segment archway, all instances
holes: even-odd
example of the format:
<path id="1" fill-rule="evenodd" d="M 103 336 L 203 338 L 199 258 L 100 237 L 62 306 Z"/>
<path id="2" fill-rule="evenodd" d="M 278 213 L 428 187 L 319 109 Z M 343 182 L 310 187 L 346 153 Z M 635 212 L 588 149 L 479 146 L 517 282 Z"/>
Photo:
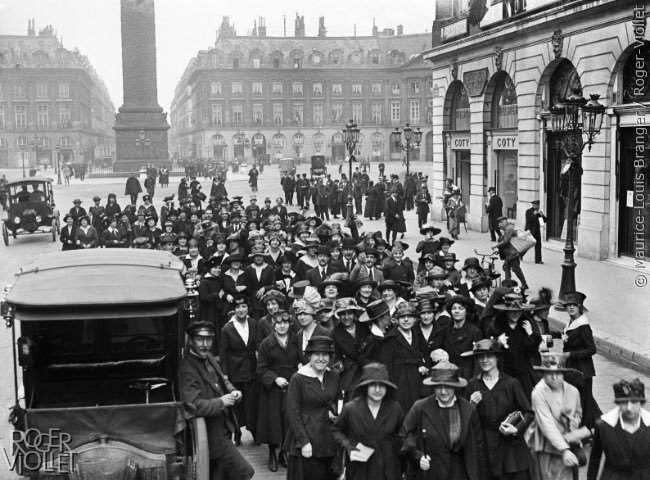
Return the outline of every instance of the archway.
<path id="1" fill-rule="evenodd" d="M 376 132 L 371 135 L 372 153 L 372 161 L 378 163 L 383 161 L 384 150 L 383 152 L 384 145 L 384 141 L 383 136 L 380 132 Z"/>
<path id="2" fill-rule="evenodd" d="M 266 139 L 264 135 L 260 133 L 256 133 L 252 138 L 251 146 L 253 158 L 256 160 L 259 155 L 266 154 Z"/>
<path id="3" fill-rule="evenodd" d="M 343 135 L 341 132 L 336 132 L 332 137 L 331 144 L 332 160 L 335 162 L 341 162 L 346 158 L 346 153 Z"/>
<path id="4" fill-rule="evenodd" d="M 225 138 L 219 134 L 215 134 L 211 139 L 213 154 L 213 158 L 218 161 L 226 161 L 226 149 L 227 147 Z"/>
<path id="5" fill-rule="evenodd" d="M 272 145 L 274 157 L 278 159 L 282 158 L 284 156 L 284 152 L 286 141 L 285 136 L 280 133 L 276 133 L 272 138 Z"/>
<path id="6" fill-rule="evenodd" d="M 292 146 L 293 150 L 294 158 L 300 159 L 305 157 L 305 136 L 301 133 L 296 133 L 293 137 L 293 142 Z"/>
<path id="7" fill-rule="evenodd" d="M 325 155 L 325 136 L 321 133 L 315 133 L 312 138 L 314 147 L 314 154 L 317 155 Z"/>
<path id="8" fill-rule="evenodd" d="M 460 188 L 462 202 L 467 206 L 468 214 L 470 209 L 471 169 L 470 112 L 469 99 L 466 89 L 461 81 L 457 80 L 450 84 L 445 97 L 445 116 L 443 123 L 445 127 L 446 153 L 446 160 L 444 169 L 445 177 L 453 179 L 454 183 Z"/>

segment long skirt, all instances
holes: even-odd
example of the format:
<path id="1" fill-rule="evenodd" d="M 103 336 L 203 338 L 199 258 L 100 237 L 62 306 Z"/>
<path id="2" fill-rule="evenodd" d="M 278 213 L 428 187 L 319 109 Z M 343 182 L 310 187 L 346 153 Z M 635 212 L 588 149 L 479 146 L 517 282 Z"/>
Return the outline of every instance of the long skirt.
<path id="1" fill-rule="evenodd" d="M 562 459 L 562 456 L 541 452 L 536 452 L 535 456 L 537 461 L 535 467 L 536 480 L 573 480 L 573 469 L 565 466 Z"/>
<path id="2" fill-rule="evenodd" d="M 332 469 L 332 465 L 333 457 L 305 458 L 300 455 L 290 455 L 289 458 L 287 473 L 287 480 L 336 480 L 337 476 Z"/>
<path id="3" fill-rule="evenodd" d="M 582 381 L 579 391 L 581 399 L 581 405 L 583 414 L 582 417 L 582 425 L 590 428 L 591 429 L 595 428 L 596 421 L 601 417 L 603 413 L 593 396 L 592 387 L 593 389 L 593 378 L 587 378 Z"/>
<path id="4" fill-rule="evenodd" d="M 233 382 L 234 387 L 242 392 L 242 401 L 235 405 L 234 409 L 237 416 L 238 422 L 240 427 L 246 427 L 254 436 L 257 428 L 257 418 L 259 406 L 259 391 L 258 393 L 259 386 L 256 380 L 245 382 Z"/>

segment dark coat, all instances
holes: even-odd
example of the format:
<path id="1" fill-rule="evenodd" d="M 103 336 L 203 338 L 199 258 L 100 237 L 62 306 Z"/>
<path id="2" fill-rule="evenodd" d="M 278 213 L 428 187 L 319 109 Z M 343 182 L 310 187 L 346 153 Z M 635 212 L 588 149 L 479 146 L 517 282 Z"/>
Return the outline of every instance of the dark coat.
<path id="1" fill-rule="evenodd" d="M 450 474 L 451 453 L 447 434 L 440 408 L 434 394 L 424 399 L 417 401 L 407 414 L 399 434 L 404 440 L 402 451 L 407 454 L 417 464 L 419 479 L 434 480 L 442 479 L 455 480 Z M 471 480 L 487 480 L 490 476 L 485 451 L 485 443 L 478 414 L 475 407 L 462 398 L 457 398 L 457 404 L 459 409 L 461 426 L 460 444 L 467 478 Z M 430 462 L 432 467 L 426 471 L 419 470 L 419 460 L 425 454 L 431 457 Z M 426 429 L 426 437 L 423 442 L 422 433 Z"/>
<path id="2" fill-rule="evenodd" d="M 223 326 L 218 324 L 218 319 L 220 315 L 218 304 L 221 300 L 219 293 L 221 291 L 222 283 L 221 278 L 214 277 L 211 275 L 206 275 L 201 280 L 198 290 L 200 305 L 199 313 L 201 321 L 207 321 L 213 324 L 217 330 L 218 335 Z M 216 338 L 217 346 L 221 343 Z"/>
<path id="3" fill-rule="evenodd" d="M 381 211 L 379 207 L 379 194 L 376 187 L 372 186 L 366 190 L 366 197 L 367 195 L 366 203 L 364 211 L 364 218 L 379 218 L 381 215 Z"/>
<path id="4" fill-rule="evenodd" d="M 125 195 L 138 194 L 142 191 L 142 187 L 138 179 L 134 177 L 130 177 L 126 180 L 125 191 Z"/>
<path id="5" fill-rule="evenodd" d="M 340 414 L 332 427 L 332 431 L 335 441 L 347 451 L 348 455 L 359 442 L 375 450 L 367 462 L 348 462 L 346 469 L 346 480 L 390 480 L 399 479 L 401 475 L 399 452 L 401 447 L 401 440 L 398 436 L 404 417 L 404 413 L 399 403 L 386 396 L 382 402 L 375 419 L 368 408 L 365 395 L 361 395 L 345 404 Z"/>
<path id="6" fill-rule="evenodd" d="M 257 362 L 256 357 L 256 351 L 258 346 L 257 339 L 257 321 L 250 317 L 247 319 L 249 331 L 248 343 L 244 344 L 243 340 L 237 331 L 233 323 L 235 321 L 229 322 L 223 327 L 222 332 L 220 355 L 222 370 L 231 382 L 236 383 L 242 383 L 251 381 L 256 379 Z"/>
<path id="7" fill-rule="evenodd" d="M 489 198 L 488 203 L 486 207 L 486 213 L 488 217 L 491 224 L 496 225 L 496 219 L 503 215 L 503 201 L 499 196 L 495 194 Z"/>
<path id="8" fill-rule="evenodd" d="M 321 267 L 316 267 L 311 269 L 307 271 L 304 279 L 309 281 L 312 286 L 317 287 L 329 276 L 335 273 L 339 272 L 338 268 L 330 264 L 326 268 L 325 273 L 325 277 L 322 277 L 320 271 Z"/>
<path id="9" fill-rule="evenodd" d="M 101 242 L 104 247 L 109 248 L 123 248 L 127 246 L 127 242 L 122 238 L 122 234 L 117 227 L 114 233 L 109 229 L 104 230 L 101 235 Z"/>
<path id="10" fill-rule="evenodd" d="M 367 326 L 363 323 L 356 323 L 356 329 L 355 338 L 347 331 L 341 322 L 333 328 L 331 332 L 331 336 L 334 341 L 334 348 L 335 350 L 334 361 L 341 363 L 343 369 L 340 375 L 341 389 L 347 392 L 352 392 L 355 388 L 361 376 L 361 366 L 359 362 L 360 352 L 359 352 L 361 341 L 370 333 Z"/>
<path id="11" fill-rule="evenodd" d="M 285 349 L 279 343 L 276 336 L 272 334 L 263 340 L 259 347 L 257 370 L 257 375 L 260 386 L 260 398 L 257 431 L 257 441 L 268 444 L 282 444 L 285 439 L 286 431 L 286 412 L 287 389 L 280 389 L 275 381 L 279 376 L 289 381 L 297 370 L 299 361 L 298 348 L 295 336 L 289 335 Z"/>
<path id="12" fill-rule="evenodd" d="M 386 199 L 385 210 L 385 217 L 386 225 L 391 228 L 391 230 L 398 232 L 406 232 L 406 228 L 404 216 L 404 209 L 399 198 L 395 200 L 390 196 Z"/>
<path id="13" fill-rule="evenodd" d="M 234 309 L 233 304 L 228 301 L 226 297 L 228 295 L 235 297 L 238 293 L 236 289 L 237 286 L 247 286 L 247 276 L 243 270 L 240 270 L 240 273 L 235 281 L 232 276 L 227 273 L 229 270 L 222 273 L 222 288 L 224 291 L 224 295 L 222 305 L 223 312 L 226 314 Z M 243 294 L 248 293 L 247 289 L 239 293 Z"/>
<path id="14" fill-rule="evenodd" d="M 259 281 L 255 269 L 250 265 L 244 269 L 246 277 L 246 283 L 250 297 L 249 305 L 254 312 L 265 312 L 265 307 L 257 296 L 258 289 L 264 289 L 265 292 L 275 287 L 275 270 L 268 263 L 262 270 Z"/>
<path id="15" fill-rule="evenodd" d="M 303 365 L 309 364 L 309 360 L 304 354 L 303 349 L 303 331 L 304 330 L 300 329 L 297 334 L 296 339 L 298 347 L 300 363 Z M 329 330 L 319 324 L 317 324 L 310 338 L 317 336 L 325 336 L 331 338 L 331 334 Z"/>
<path id="16" fill-rule="evenodd" d="M 84 245 L 88 245 L 90 249 L 98 247 L 99 241 L 99 237 L 97 231 L 91 226 L 87 228 L 87 232 L 84 232 L 80 226 L 76 231 L 75 243 L 77 243 L 77 247 L 81 249 Z"/>
<path id="17" fill-rule="evenodd" d="M 480 375 L 470 380 L 466 389 L 466 396 L 468 400 L 472 393 L 479 391 L 482 395 L 482 399 L 476 406 L 485 437 L 488 461 L 492 476 L 498 478 L 504 475 L 528 470 L 536 463 L 524 439 L 524 433 L 534 418 L 529 398 L 518 381 L 506 374 L 501 372 L 498 380 L 491 390 L 486 385 Z M 509 414 L 518 410 L 523 414 L 525 421 L 518 428 L 518 434 L 511 436 L 505 436 L 499 432 L 500 425 Z"/>
<path id="18" fill-rule="evenodd" d="M 211 458 L 216 458 L 226 444 L 232 445 L 231 435 L 238 429 L 237 421 L 233 411 L 230 407 L 225 407 L 220 397 L 227 393 L 234 391 L 235 387 L 225 378 L 217 362 L 213 357 L 211 363 L 216 373 L 216 378 L 207 369 L 203 360 L 187 352 L 181 362 L 180 368 L 182 383 L 183 400 L 196 408 L 194 415 L 198 417 L 205 417 L 210 455 Z"/>
<path id="19" fill-rule="evenodd" d="M 587 324 L 573 329 L 567 330 L 564 339 L 563 352 L 570 352 L 569 357 L 566 362 L 567 368 L 574 368 L 582 373 L 583 378 L 592 378 L 595 374 L 593 358 L 597 351 L 591 327 Z"/>
<path id="20" fill-rule="evenodd" d="M 86 210 L 82 207 L 73 207 L 69 210 L 69 214 L 74 218 L 75 222 L 75 224 L 79 225 L 78 219 L 83 216 L 87 215 L 87 214 Z"/>
<path id="21" fill-rule="evenodd" d="M 415 274 L 412 261 L 405 257 L 399 265 L 394 260 L 390 260 L 384 268 L 384 276 L 387 280 L 400 281 L 412 284 L 415 280 Z"/>
<path id="22" fill-rule="evenodd" d="M 411 407 L 420 397 L 423 377 L 419 371 L 419 367 L 428 367 L 431 363 L 426 342 L 418 331 L 412 329 L 412 345 L 408 343 L 397 327 L 385 334 L 379 357 L 380 361 L 388 367 L 391 379 L 398 387 L 395 398 L 407 413 Z"/>
<path id="23" fill-rule="evenodd" d="M 461 369 L 460 376 L 467 379 L 474 377 L 475 366 L 473 356 L 461 357 L 461 353 L 471 351 L 473 347 L 473 343 L 481 340 L 483 336 L 479 328 L 474 325 L 466 319 L 463 325 L 460 329 L 454 329 L 454 322 L 452 321 L 442 334 L 441 338 L 442 342 L 441 345 L 435 345 L 435 348 L 442 348 L 449 354 L 450 362 L 455 364 Z"/>
<path id="24" fill-rule="evenodd" d="M 542 218 L 546 223 L 546 216 L 542 212 L 536 213 L 536 207 L 532 207 L 526 210 L 525 215 L 526 222 L 525 223 L 525 229 L 531 232 L 535 237 L 539 237 L 541 233 L 539 219 Z"/>
<path id="25" fill-rule="evenodd" d="M 76 243 L 76 232 L 78 227 L 73 224 L 70 231 L 67 225 L 62 226 L 60 230 L 60 240 L 62 243 L 62 251 L 73 250 L 77 248 Z"/>
<path id="26" fill-rule="evenodd" d="M 287 415 L 289 426 L 284 448 L 293 456 L 301 456 L 301 448 L 308 443 L 312 444 L 313 458 L 332 457 L 335 452 L 335 444 L 330 427 L 329 412 L 334 409 L 340 391 L 338 374 L 332 371 L 325 371 L 322 385 L 317 378 L 308 376 L 302 373 L 308 369 L 304 367 L 290 379 L 287 400 Z"/>

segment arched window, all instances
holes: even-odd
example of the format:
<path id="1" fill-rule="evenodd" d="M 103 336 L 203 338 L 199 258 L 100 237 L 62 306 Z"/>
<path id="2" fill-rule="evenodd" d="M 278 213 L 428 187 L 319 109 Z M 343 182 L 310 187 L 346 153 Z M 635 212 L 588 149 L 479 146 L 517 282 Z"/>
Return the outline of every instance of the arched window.
<path id="1" fill-rule="evenodd" d="M 625 64 L 623 72 L 623 103 L 646 102 L 650 101 L 650 81 L 645 77 L 643 82 L 639 81 L 640 70 L 637 66 L 641 65 L 645 66 L 643 70 L 647 73 L 650 62 L 650 42 L 645 42 L 643 46 L 639 49 L 634 49 Z"/>
<path id="2" fill-rule="evenodd" d="M 468 96 L 465 88 L 462 84 L 457 86 L 453 94 L 451 104 L 451 130 L 470 130 L 470 109 Z"/>
<path id="3" fill-rule="evenodd" d="M 509 75 L 504 74 L 497 84 L 494 94 L 492 105 L 492 124 L 493 128 L 517 128 L 517 122 L 518 118 L 517 109 L 517 98 L 515 86 Z"/>

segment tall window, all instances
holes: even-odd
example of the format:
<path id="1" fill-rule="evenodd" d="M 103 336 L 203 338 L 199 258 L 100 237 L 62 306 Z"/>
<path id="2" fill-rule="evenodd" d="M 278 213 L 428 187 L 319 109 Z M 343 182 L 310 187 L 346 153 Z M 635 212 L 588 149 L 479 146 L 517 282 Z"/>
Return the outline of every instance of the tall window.
<path id="1" fill-rule="evenodd" d="M 4 128 L 5 122 L 5 110 L 4 105 L 0 104 L 0 129 Z"/>
<path id="2" fill-rule="evenodd" d="M 335 102 L 333 103 L 332 104 L 332 110 L 331 114 L 332 122 L 336 124 L 340 124 L 342 122 L 343 112 L 343 104 L 339 102 Z"/>
<path id="3" fill-rule="evenodd" d="M 372 55 L 372 64 L 374 65 L 378 65 L 380 62 L 380 54 L 377 52 L 373 52 Z"/>
<path id="4" fill-rule="evenodd" d="M 323 84 L 319 82 L 313 84 L 313 95 L 319 96 L 323 94 Z"/>
<path id="5" fill-rule="evenodd" d="M 399 95 L 400 93 L 400 84 L 396 83 L 395 83 L 391 85 L 391 91 L 393 95 Z"/>
<path id="6" fill-rule="evenodd" d="M 233 63 L 233 69 L 238 69 L 240 65 L 240 59 L 235 57 L 235 58 L 232 59 Z"/>
<path id="7" fill-rule="evenodd" d="M 16 128 L 24 129 L 27 125 L 26 108 L 24 105 L 16 105 L 15 108 L 15 124 Z"/>
<path id="8" fill-rule="evenodd" d="M 374 82 L 371 86 L 371 91 L 373 95 L 377 95 L 381 94 L 381 88 L 382 84 L 378 82 Z"/>
<path id="9" fill-rule="evenodd" d="M 355 95 L 361 95 L 362 93 L 362 84 L 360 83 L 353 83 L 352 86 L 352 94 Z"/>
<path id="10" fill-rule="evenodd" d="M 232 116 L 233 126 L 242 126 L 243 124 L 243 105 L 241 104 L 233 104 L 232 107 Z"/>
<path id="11" fill-rule="evenodd" d="M 416 124 L 420 122 L 420 102 L 416 100 L 411 100 L 410 103 L 410 122 Z"/>
<path id="12" fill-rule="evenodd" d="M 223 108 L 222 104 L 212 104 L 212 125 L 215 126 L 219 126 L 219 127 L 223 126 Z"/>
<path id="13" fill-rule="evenodd" d="M 222 87 L 221 82 L 211 82 L 211 94 L 214 95 L 222 95 Z"/>
<path id="14" fill-rule="evenodd" d="M 411 81 L 410 84 L 410 93 L 413 94 L 419 94 L 420 92 L 420 82 L 418 81 Z"/>
<path id="15" fill-rule="evenodd" d="M 273 107 L 273 122 L 274 126 L 282 126 L 283 124 L 283 105 L 281 104 L 274 104 Z"/>
<path id="16" fill-rule="evenodd" d="M 70 96 L 70 84 L 67 82 L 60 82 L 59 85 L 59 97 L 62 98 L 69 98 Z"/>
<path id="17" fill-rule="evenodd" d="M 279 69 L 280 67 L 280 59 L 278 58 L 274 58 L 273 61 L 273 68 L 275 69 Z"/>
<path id="18" fill-rule="evenodd" d="M 293 96 L 294 95 L 303 95 L 303 86 L 302 82 L 293 82 L 292 87 Z"/>
<path id="19" fill-rule="evenodd" d="M 332 86 L 332 94 L 335 95 L 342 95 L 343 92 L 342 83 L 333 83 Z"/>
<path id="20" fill-rule="evenodd" d="M 256 126 L 262 126 L 263 124 L 263 105 L 261 104 L 254 104 L 253 107 L 253 124 Z"/>
<path id="21" fill-rule="evenodd" d="M 451 106 L 451 130 L 470 130 L 470 108 L 468 96 L 464 86 L 459 87 L 457 87 L 452 97 Z"/>
<path id="22" fill-rule="evenodd" d="M 391 121 L 393 124 L 398 123 L 400 122 L 401 112 L 401 107 L 400 102 L 391 102 Z"/>
<path id="23" fill-rule="evenodd" d="M 253 61 L 253 68 L 258 69 L 262 68 L 261 67 L 261 59 L 259 58 L 254 58 Z"/>
<path id="24" fill-rule="evenodd" d="M 354 122 L 358 125 L 362 124 L 362 104 L 360 103 L 353 103 L 352 106 L 352 118 Z"/>
<path id="25" fill-rule="evenodd" d="M 17 98 L 21 98 L 19 99 L 25 98 L 25 85 L 23 84 L 15 84 L 14 89 L 14 97 Z"/>
<path id="26" fill-rule="evenodd" d="M 302 126 L 303 124 L 303 118 L 304 108 L 302 104 L 294 104 L 292 108 L 292 122 L 294 126 Z"/>
<path id="27" fill-rule="evenodd" d="M 382 106 L 380 103 L 373 103 L 371 109 L 372 107 L 372 123 L 376 125 L 380 125 L 381 124 L 381 120 Z"/>
<path id="28" fill-rule="evenodd" d="M 59 104 L 59 121 L 62 126 L 69 127 L 71 120 L 71 108 L 70 104 L 66 103 Z"/>
<path id="29" fill-rule="evenodd" d="M 39 128 L 49 128 L 49 106 L 45 105 L 39 105 L 37 108 L 37 122 Z"/>
<path id="30" fill-rule="evenodd" d="M 282 95 L 283 91 L 283 84 L 280 82 L 273 82 L 273 94 L 276 95 Z"/>
<path id="31" fill-rule="evenodd" d="M 242 83 L 240 82 L 232 82 L 231 87 L 231 94 L 234 95 L 242 95 Z"/>
<path id="32" fill-rule="evenodd" d="M 61 149 L 71 149 L 72 147 L 72 140 L 71 138 L 66 136 L 61 138 Z"/>
<path id="33" fill-rule="evenodd" d="M 260 82 L 253 82 L 252 87 L 252 95 L 255 96 L 261 96 L 263 93 L 263 84 Z"/>
<path id="34" fill-rule="evenodd" d="M 47 83 L 45 82 L 38 82 L 36 86 L 36 97 L 39 98 L 47 98 Z"/>
<path id="35" fill-rule="evenodd" d="M 428 91 L 430 95 L 432 95 L 434 91 L 434 81 L 431 79 L 429 79 L 428 82 Z"/>
<path id="36" fill-rule="evenodd" d="M 323 104 L 321 103 L 313 103 L 312 105 L 313 121 L 314 125 L 322 125 L 323 123 Z"/>
<path id="37" fill-rule="evenodd" d="M 492 107 L 492 126 L 498 128 L 517 128 L 518 123 L 517 100 L 516 89 L 509 75 L 504 74 L 502 79 L 498 83 L 494 95 L 495 102 Z"/>

